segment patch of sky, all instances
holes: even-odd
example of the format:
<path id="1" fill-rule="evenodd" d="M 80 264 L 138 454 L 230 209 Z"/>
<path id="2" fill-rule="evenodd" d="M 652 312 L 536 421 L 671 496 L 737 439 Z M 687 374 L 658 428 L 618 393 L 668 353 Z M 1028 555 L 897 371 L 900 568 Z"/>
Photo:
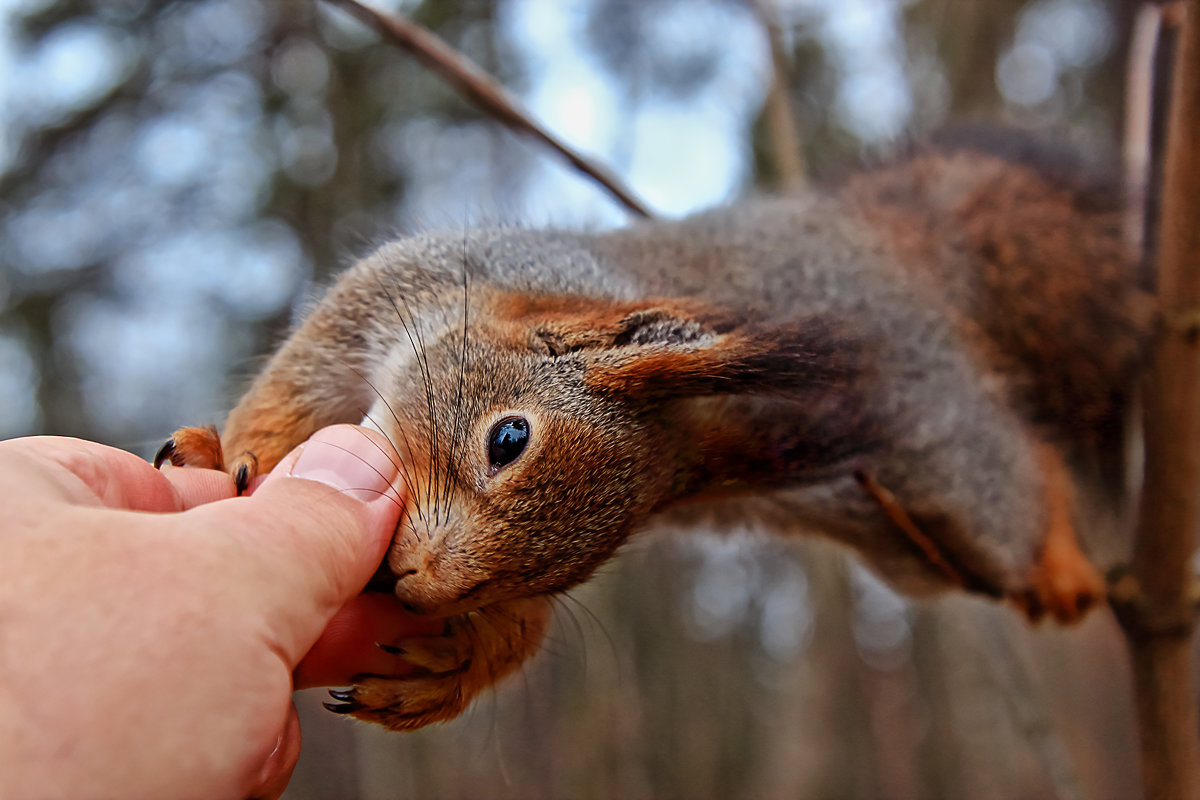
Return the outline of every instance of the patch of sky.
<path id="1" fill-rule="evenodd" d="M 655 92 L 642 97 L 627 97 L 588 55 L 580 34 L 588 10 L 586 4 L 563 4 L 545 0 L 522 0 L 510 4 L 503 19 L 526 44 L 522 54 L 533 77 L 525 100 L 538 118 L 570 143 L 615 168 L 661 215 L 679 215 L 727 200 L 747 180 L 749 165 L 738 144 L 764 95 L 768 80 L 761 34 L 749 11 L 712 4 L 675 4 L 648 22 L 647 46 L 686 60 L 687 52 L 720 53 L 702 91 L 691 95 L 697 102 L 676 102 Z M 616 224 L 624 215 L 594 188 L 592 198 L 568 186 L 579 177 L 565 174 L 562 166 L 546 164 L 531 178 L 527 201 L 532 217 L 552 217 L 580 203 L 603 224 Z M 560 202 L 565 193 L 570 204 Z"/>
<path id="2" fill-rule="evenodd" d="M 225 405 L 224 387 L 212 381 L 212 376 L 222 375 L 232 348 L 224 340 L 224 328 L 212 325 L 211 312 L 201 303 L 184 303 L 167 306 L 161 301 L 131 303 L 90 296 L 76 296 L 61 307 L 54 327 L 66 334 L 60 341 L 81 371 L 81 393 L 89 399 L 84 409 L 96 431 L 116 438 L 129 432 L 160 428 L 167 432 L 181 420 L 217 419 Z"/>
<path id="3" fill-rule="evenodd" d="M 839 120 L 846 129 L 865 142 L 881 142 L 895 138 L 904 132 L 912 111 L 912 96 L 905 74 L 906 53 L 902 35 L 900 15 L 905 4 L 902 0 L 820 0 L 820 29 L 825 48 L 837 68 L 841 78 L 837 92 L 836 109 Z"/>
<path id="4" fill-rule="evenodd" d="M 266 220 L 239 228 L 182 231 L 130 253 L 116 263 L 113 277 L 115 286 L 122 296 L 152 305 L 157 298 L 186 297 L 193 306 L 204 307 L 206 301 L 219 303 L 243 318 L 259 318 L 279 312 L 287 306 L 310 271 L 294 233 L 280 221 Z"/>
<path id="5" fill-rule="evenodd" d="M 189 65 L 190 69 L 234 64 L 249 55 L 263 34 L 267 20 L 265 8 L 256 0 L 206 0 L 177 4 L 173 12 L 164 17 L 161 35 L 174 49 L 176 61 Z"/>
<path id="6" fill-rule="evenodd" d="M 0 85 L 0 92 L 5 97 L 4 107 L 22 122 L 42 125 L 51 124 L 64 118 L 72 112 L 90 105 L 112 90 L 123 78 L 135 59 L 135 45 L 114 28 L 94 22 L 75 22 L 59 25 L 35 45 L 32 52 L 20 54 L 10 44 L 0 56 L 4 63 L 0 72 L 8 76 Z"/>
<path id="7" fill-rule="evenodd" d="M 377 133 L 372 145 L 384 163 L 406 179 L 406 191 L 396 218 L 405 220 L 419 228 L 451 229 L 474 224 L 529 220 L 514 211 L 519 191 L 504 191 L 506 162 L 520 157 L 526 144 L 514 141 L 513 135 L 488 122 L 472 121 L 448 125 L 442 120 L 426 118 L 392 120 Z"/>
<path id="8" fill-rule="evenodd" d="M 1105 8 L 1093 0 L 1042 0 L 1029 4 L 1020 14 L 1012 45 L 999 59 L 996 69 L 997 85 L 1007 101 L 1017 106 L 1034 107 L 1046 104 L 1057 96 L 1064 73 L 1074 69 L 1091 66 L 1105 56 L 1112 47 L 1114 35 L 1112 22 Z"/>
<path id="9" fill-rule="evenodd" d="M 330 76 L 330 68 L 328 58 L 320 46 L 309 39 L 300 37 L 295 37 L 287 40 L 277 48 L 277 52 L 271 63 L 271 75 L 276 86 L 290 95 L 318 95 L 324 91 Z"/>
<path id="10" fill-rule="evenodd" d="M 3 250 L 8 264 L 18 272 L 28 275 L 78 269 L 90 263 L 108 234 L 100 215 L 94 214 L 89 206 L 77 193 L 68 196 L 59 191 L 47 191 L 5 218 Z"/>

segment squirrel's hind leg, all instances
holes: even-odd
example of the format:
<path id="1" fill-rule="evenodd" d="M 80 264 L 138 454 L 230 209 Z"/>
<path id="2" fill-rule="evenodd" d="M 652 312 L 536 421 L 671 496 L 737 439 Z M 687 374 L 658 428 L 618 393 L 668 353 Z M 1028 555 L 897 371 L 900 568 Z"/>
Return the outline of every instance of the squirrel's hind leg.
<path id="1" fill-rule="evenodd" d="M 1070 472 L 1055 449 L 1043 443 L 1039 453 L 1045 474 L 1046 503 L 1048 522 L 1044 543 L 1030 574 L 1028 588 L 1013 595 L 1009 598 L 1035 622 L 1047 613 L 1060 623 L 1075 623 L 1104 600 L 1106 589 L 1103 578 L 1081 550 L 1072 520 L 1073 490 Z"/>

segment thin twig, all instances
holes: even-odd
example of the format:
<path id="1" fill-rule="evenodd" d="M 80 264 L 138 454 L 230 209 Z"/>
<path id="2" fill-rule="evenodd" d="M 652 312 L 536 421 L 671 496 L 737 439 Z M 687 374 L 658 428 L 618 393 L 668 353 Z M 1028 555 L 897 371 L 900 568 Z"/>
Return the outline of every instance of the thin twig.
<path id="1" fill-rule="evenodd" d="M 874 499 L 886 515 L 922 553 L 926 560 L 947 578 L 958 586 L 965 588 L 968 584 L 963 574 L 948 561 L 940 549 L 916 524 L 897 500 L 892 492 L 878 483 L 874 477 L 862 470 L 857 470 L 854 474 L 855 479 L 868 495 Z"/>
<path id="2" fill-rule="evenodd" d="M 782 31 L 774 4 L 769 0 L 753 0 L 750 4 L 767 36 L 772 63 L 772 80 L 765 102 L 764 113 L 767 133 L 780 187 L 786 191 L 796 191 L 804 186 L 806 171 L 795 109 L 788 91 L 788 55 L 785 50 Z"/>
<path id="3" fill-rule="evenodd" d="M 432 33 L 398 16 L 385 15 L 363 5 L 355 0 L 324 0 L 329 4 L 337 6 L 366 24 L 382 36 L 405 50 L 424 65 L 435 72 L 481 109 L 512 129 L 535 137 L 558 152 L 574 167 L 598 183 L 629 210 L 642 217 L 653 218 L 654 214 L 619 179 L 603 167 L 579 153 L 553 135 L 531 117 L 516 98 L 479 67 Z"/>
<path id="4" fill-rule="evenodd" d="M 1150 150 L 1154 64 L 1163 15 L 1162 8 L 1155 4 L 1148 3 L 1141 6 L 1136 15 L 1130 43 L 1125 79 L 1126 112 L 1125 112 L 1122 154 L 1126 200 L 1125 237 L 1131 248 L 1140 249 L 1142 245 L 1143 218 L 1145 195 L 1149 180 Z"/>

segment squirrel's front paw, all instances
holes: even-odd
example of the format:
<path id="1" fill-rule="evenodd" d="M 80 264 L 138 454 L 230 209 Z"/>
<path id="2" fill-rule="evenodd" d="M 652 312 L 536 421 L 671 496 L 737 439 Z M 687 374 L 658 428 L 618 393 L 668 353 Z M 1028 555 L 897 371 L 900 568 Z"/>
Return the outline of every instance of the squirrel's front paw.
<path id="1" fill-rule="evenodd" d="M 538 650 L 550 617 L 550 604 L 546 597 L 500 603 L 448 619 L 442 635 L 410 638 L 383 647 L 422 669 L 418 672 L 401 677 L 361 675 L 350 690 L 331 690 L 330 694 L 337 703 L 325 703 L 329 710 L 380 724 L 392 730 L 412 730 L 434 722 L 449 720 L 459 715 L 479 693 L 507 675 Z"/>
<path id="2" fill-rule="evenodd" d="M 227 471 L 219 432 L 214 426 L 202 427 L 187 427 L 178 429 L 157 452 L 153 464 L 157 468 L 168 461 L 175 466 L 188 466 Z M 243 453 L 229 465 L 229 473 L 234 480 L 239 495 L 245 492 L 251 481 L 258 473 L 258 461 L 252 453 Z"/>

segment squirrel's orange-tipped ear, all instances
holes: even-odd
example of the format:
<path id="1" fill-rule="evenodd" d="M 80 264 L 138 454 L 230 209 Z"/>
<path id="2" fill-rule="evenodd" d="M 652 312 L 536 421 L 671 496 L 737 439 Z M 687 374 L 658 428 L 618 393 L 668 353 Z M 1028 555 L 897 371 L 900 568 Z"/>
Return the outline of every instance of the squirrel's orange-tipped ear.
<path id="1" fill-rule="evenodd" d="M 696 304 L 674 301 L 669 304 L 655 303 L 639 307 L 613 306 L 592 309 L 560 318 L 546 320 L 535 328 L 534 335 L 552 356 L 582 350 L 603 350 L 631 346 L 665 345 L 680 346 L 699 346 L 734 328 L 734 322 Z"/>
<path id="2" fill-rule="evenodd" d="M 713 394 L 789 393 L 848 381 L 862 372 L 862 343 L 838 333 L 834 327 L 816 318 L 774 328 L 749 324 L 735 326 L 724 332 L 712 332 L 687 340 L 640 337 L 638 342 L 593 353 L 585 370 L 585 384 L 594 391 L 666 396 L 691 396 Z"/>
<path id="3" fill-rule="evenodd" d="M 837 326 L 817 316 L 774 327 L 753 321 L 751 314 L 738 315 L 697 301 L 685 299 L 660 299 L 623 303 L 568 296 L 510 298 L 502 314 L 512 324 L 508 336 L 516 346 L 531 347 L 553 357 L 573 355 L 584 359 L 586 386 L 597 392 L 631 392 L 648 395 L 675 396 L 794 391 L 799 388 L 842 382 L 861 371 L 862 342 L 838 330 Z"/>
<path id="4" fill-rule="evenodd" d="M 498 338 L 517 349 L 531 348 L 552 356 L 560 356 L 580 351 L 602 349 L 655 342 L 680 344 L 699 340 L 731 329 L 735 322 L 711 308 L 694 301 L 677 299 L 619 302 L 572 295 L 531 295 L 505 294 L 494 299 L 493 318 L 502 321 Z"/>

